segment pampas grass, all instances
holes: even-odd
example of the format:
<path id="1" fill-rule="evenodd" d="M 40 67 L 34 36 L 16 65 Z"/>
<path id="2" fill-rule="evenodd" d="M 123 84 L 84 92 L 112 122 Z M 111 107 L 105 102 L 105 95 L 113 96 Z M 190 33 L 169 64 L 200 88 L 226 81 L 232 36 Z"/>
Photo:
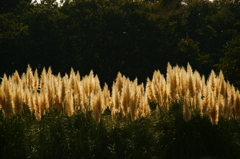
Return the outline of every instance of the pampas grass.
<path id="1" fill-rule="evenodd" d="M 239 91 L 234 88 L 228 81 L 225 81 L 221 70 L 218 75 L 212 70 L 207 80 L 196 71 L 193 71 L 189 63 L 186 70 L 182 67 L 177 66 L 173 67 L 168 62 L 166 78 L 161 74 L 159 70 L 154 71 L 152 79 L 147 78 L 146 84 L 138 84 L 137 78 L 133 81 L 123 75 L 119 72 L 110 90 L 106 83 L 102 89 L 98 76 L 91 70 L 88 76 L 81 77 L 79 72 L 76 72 L 71 68 L 69 75 L 65 74 L 62 78 L 60 74 L 56 76 L 52 74 L 51 66 L 47 69 L 43 68 L 40 77 L 37 70 L 33 72 L 29 64 L 25 73 L 20 76 L 16 70 L 13 75 L 8 77 L 4 74 L 0 88 L 0 107 L 7 118 L 15 114 L 21 114 L 24 104 L 28 105 L 29 109 L 35 116 L 37 120 L 41 120 L 41 117 L 47 113 L 51 113 L 55 108 L 71 117 L 76 111 L 80 111 L 84 113 L 88 111 L 92 111 L 92 115 L 97 124 L 101 121 L 101 116 L 107 108 L 111 111 L 112 119 L 114 119 L 116 114 L 120 114 L 122 118 L 130 116 L 133 121 L 139 118 L 148 116 L 151 112 L 149 104 L 156 103 L 160 109 L 168 110 L 172 102 L 177 102 L 182 103 L 184 120 L 188 123 L 191 118 L 191 111 L 195 109 L 200 110 L 202 116 L 209 116 L 213 124 L 217 124 L 219 116 L 223 116 L 227 119 L 232 118 L 240 119 L 240 98 Z"/>

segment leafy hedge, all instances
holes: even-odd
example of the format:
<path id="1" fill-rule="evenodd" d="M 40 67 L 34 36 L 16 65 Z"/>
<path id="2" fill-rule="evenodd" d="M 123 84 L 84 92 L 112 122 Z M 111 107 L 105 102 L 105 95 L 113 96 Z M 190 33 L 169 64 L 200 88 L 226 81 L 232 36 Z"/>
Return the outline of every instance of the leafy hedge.
<path id="1" fill-rule="evenodd" d="M 22 114 L 8 119 L 4 118 L 2 113 L 0 113 L 0 138 L 1 142 L 0 149 L 1 158 L 94 158 L 149 158 L 172 159 L 198 159 L 201 157 L 215 157 L 219 159 L 232 158 L 239 159 L 239 139 L 240 135 L 239 122 L 233 119 L 228 120 L 220 118 L 218 125 L 212 125 L 208 117 L 201 117 L 198 110 L 192 111 L 192 120 L 187 123 L 183 120 L 182 113 L 182 106 L 174 102 L 169 111 L 160 110 L 153 110 L 151 116 L 147 118 L 142 118 L 132 122 L 130 117 L 122 118 L 118 117 L 117 120 L 112 120 L 106 112 L 98 126 L 91 116 L 91 112 L 86 113 L 77 112 L 71 118 L 57 111 L 44 115 L 41 121 L 37 121 L 26 105 Z"/>

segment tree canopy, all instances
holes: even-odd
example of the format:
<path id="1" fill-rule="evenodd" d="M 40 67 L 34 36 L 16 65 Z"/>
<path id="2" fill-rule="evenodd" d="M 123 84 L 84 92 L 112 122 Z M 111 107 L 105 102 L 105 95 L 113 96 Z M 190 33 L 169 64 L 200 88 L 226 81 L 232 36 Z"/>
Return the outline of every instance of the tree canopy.
<path id="1" fill-rule="evenodd" d="M 72 67 L 83 75 L 92 70 L 104 81 L 109 84 L 116 77 L 118 70 L 132 79 L 138 77 L 139 82 L 143 82 L 150 76 L 153 71 L 158 69 L 164 73 L 168 62 L 174 65 L 185 66 L 189 62 L 194 69 L 207 76 L 213 68 L 216 71 L 223 70 L 225 78 L 236 86 L 240 88 L 240 65 L 239 61 L 240 57 L 240 39 L 240 3 L 236 1 L 219 0 L 213 2 L 202 0 L 187 0 L 183 2 L 178 0 L 144 1 L 132 0 L 134 1 L 120 0 L 66 0 L 60 5 L 54 0 L 45 0 L 40 3 L 33 3 L 29 0 L 2 0 L 0 3 L 0 51 L 1 56 L 0 61 L 0 75 L 6 73 L 10 75 L 17 69 L 19 72 L 24 71 L 28 63 L 32 68 L 37 69 L 50 66 L 57 72 L 64 74 Z"/>

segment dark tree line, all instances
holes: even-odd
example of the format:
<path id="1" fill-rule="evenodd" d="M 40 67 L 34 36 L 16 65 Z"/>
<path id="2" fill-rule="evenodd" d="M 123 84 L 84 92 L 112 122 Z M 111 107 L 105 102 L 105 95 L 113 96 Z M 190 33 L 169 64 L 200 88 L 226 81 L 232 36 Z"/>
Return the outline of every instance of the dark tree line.
<path id="1" fill-rule="evenodd" d="M 184 3 L 178 0 L 147 1 L 107 0 L 80 0 L 66 1 L 59 6 L 54 0 L 44 0 L 41 4 L 33 3 L 29 0 L 0 0 L 0 75 L 6 73 L 10 75 L 16 70 L 22 72 L 26 70 L 27 64 L 30 64 L 33 69 L 51 66 L 55 74 L 59 72 L 63 74 L 68 73 L 71 67 L 80 71 L 81 75 L 88 74 L 91 69 L 97 74 L 102 82 L 112 83 L 116 76 L 118 71 L 131 78 L 138 77 L 139 82 L 145 82 L 146 78 L 152 76 L 153 71 L 159 69 L 163 74 L 166 71 L 167 61 L 173 65 L 186 66 L 188 62 L 197 70 L 207 77 L 212 69 L 216 71 L 223 70 L 226 79 L 238 87 L 240 86 L 240 6 L 239 1 L 220 0 L 212 2 L 201 0 L 188 0 Z"/>

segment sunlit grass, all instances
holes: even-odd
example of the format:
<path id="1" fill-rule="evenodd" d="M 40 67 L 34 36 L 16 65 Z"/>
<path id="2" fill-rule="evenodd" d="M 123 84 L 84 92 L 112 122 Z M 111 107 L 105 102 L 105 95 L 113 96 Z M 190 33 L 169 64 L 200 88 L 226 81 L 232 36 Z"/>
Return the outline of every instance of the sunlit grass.
<path id="1" fill-rule="evenodd" d="M 230 158 L 235 159 L 239 158 L 240 139 L 239 118 L 239 91 L 225 81 L 221 72 L 218 76 L 212 71 L 207 81 L 188 65 L 186 70 L 177 66 L 173 68 L 169 63 L 166 78 L 158 71 L 154 72 L 152 79 L 148 78 L 146 84 L 138 84 L 137 79 L 131 81 L 119 72 L 110 90 L 106 83 L 102 89 L 97 76 L 91 71 L 89 75 L 81 77 L 79 72 L 70 71 L 70 75 L 60 76 L 60 74 L 56 76 L 51 73 L 51 69 L 45 70 L 39 75 L 36 69 L 34 73 L 29 66 L 26 73 L 20 75 L 16 72 L 10 77 L 4 75 L 0 88 L 1 109 L 0 114 L 0 124 L 1 158 L 126 158 L 149 158 L 172 159 L 198 159 L 202 157 L 211 156 L 220 159 Z"/>

